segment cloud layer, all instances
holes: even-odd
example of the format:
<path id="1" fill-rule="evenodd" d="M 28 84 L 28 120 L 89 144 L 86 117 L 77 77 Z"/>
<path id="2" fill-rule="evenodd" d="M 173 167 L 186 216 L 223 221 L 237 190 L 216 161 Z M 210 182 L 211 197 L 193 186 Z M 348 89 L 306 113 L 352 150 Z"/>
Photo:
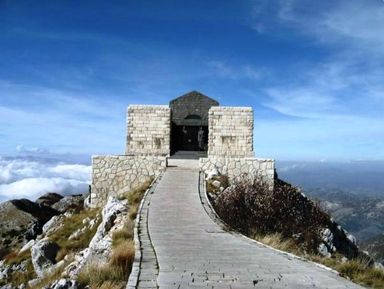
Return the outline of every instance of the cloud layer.
<path id="1" fill-rule="evenodd" d="M 8 199 L 21 198 L 28 198 L 32 200 L 36 199 L 41 195 L 48 192 L 54 192 L 66 195 L 87 192 L 90 181 L 91 167 L 87 165 L 77 164 L 55 163 L 46 163 L 43 161 L 31 160 L 19 158 L 16 159 L 0 157 L 0 200 L 3 201 Z"/>

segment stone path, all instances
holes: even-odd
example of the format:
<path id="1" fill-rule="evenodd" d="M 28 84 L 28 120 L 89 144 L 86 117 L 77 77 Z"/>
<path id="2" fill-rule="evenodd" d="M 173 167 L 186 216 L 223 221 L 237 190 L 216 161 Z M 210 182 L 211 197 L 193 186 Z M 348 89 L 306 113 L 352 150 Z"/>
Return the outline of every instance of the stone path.
<path id="1" fill-rule="evenodd" d="M 145 270 L 145 262 L 149 262 L 150 274 L 149 279 L 153 280 L 153 273 L 157 273 L 157 267 L 153 270 L 153 264 L 158 262 L 159 268 L 157 280 L 144 286 L 144 282 L 139 288 L 160 288 L 169 289 L 176 288 L 180 289 L 187 288 L 308 288 L 362 288 L 338 276 L 334 273 L 308 262 L 302 261 L 289 255 L 272 250 L 254 242 L 225 231 L 208 215 L 202 204 L 199 193 L 199 174 L 196 161 L 189 161 L 185 167 L 169 167 L 151 196 L 148 218 L 148 231 L 151 242 L 146 244 L 155 250 L 155 255 L 148 254 L 147 259 L 144 254 L 142 266 Z"/>

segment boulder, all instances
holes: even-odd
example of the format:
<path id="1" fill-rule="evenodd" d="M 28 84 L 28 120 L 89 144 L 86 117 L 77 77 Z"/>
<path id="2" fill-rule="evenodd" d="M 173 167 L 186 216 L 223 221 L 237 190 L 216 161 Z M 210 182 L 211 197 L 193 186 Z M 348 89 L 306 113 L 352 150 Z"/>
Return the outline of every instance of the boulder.
<path id="1" fill-rule="evenodd" d="M 217 188 L 220 188 L 221 184 L 220 181 L 216 180 L 215 179 L 212 183 L 213 186 Z"/>
<path id="2" fill-rule="evenodd" d="M 52 209 L 53 208 L 61 213 L 64 213 L 69 211 L 73 211 L 77 212 L 82 210 L 83 208 L 84 210 L 84 196 L 82 195 L 73 195 L 71 196 L 66 196 L 59 200 L 59 201 L 52 205 Z"/>
<path id="3" fill-rule="evenodd" d="M 62 225 L 62 222 L 65 217 L 62 215 L 58 215 L 53 217 L 46 223 L 45 223 L 42 229 L 43 234 L 47 234 L 51 233 L 57 229 Z"/>
<path id="4" fill-rule="evenodd" d="M 60 247 L 55 243 L 51 241 L 46 239 L 42 239 L 34 244 L 31 249 L 32 264 L 36 273 L 39 278 L 43 277 L 45 272 L 51 268 L 56 262 L 55 258 Z"/>
<path id="5" fill-rule="evenodd" d="M 37 199 L 36 202 L 38 204 L 51 207 L 52 205 L 56 203 L 63 198 L 63 196 L 59 194 L 55 193 L 47 193 Z"/>

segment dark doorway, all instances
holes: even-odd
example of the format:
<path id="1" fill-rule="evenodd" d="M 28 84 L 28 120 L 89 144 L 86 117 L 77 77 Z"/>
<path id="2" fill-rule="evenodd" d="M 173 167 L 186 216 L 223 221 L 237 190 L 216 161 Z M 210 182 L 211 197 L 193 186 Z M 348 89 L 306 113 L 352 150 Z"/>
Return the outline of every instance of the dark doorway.
<path id="1" fill-rule="evenodd" d="M 181 126 L 173 125 L 172 133 L 173 147 L 173 152 L 180 151 L 204 151 L 207 149 L 208 131 L 208 127 L 206 126 Z M 203 131 L 203 144 L 200 148 L 198 134 L 201 127 Z"/>
<path id="2" fill-rule="evenodd" d="M 170 102 L 172 124 L 171 131 L 171 139 L 170 143 L 171 147 L 171 155 L 172 155 L 179 151 L 197 152 L 196 156 L 201 154 L 200 153 L 206 152 L 208 147 L 208 114 L 210 107 L 219 105 L 218 102 L 199 92 L 195 91 L 192 91 L 175 99 Z"/>

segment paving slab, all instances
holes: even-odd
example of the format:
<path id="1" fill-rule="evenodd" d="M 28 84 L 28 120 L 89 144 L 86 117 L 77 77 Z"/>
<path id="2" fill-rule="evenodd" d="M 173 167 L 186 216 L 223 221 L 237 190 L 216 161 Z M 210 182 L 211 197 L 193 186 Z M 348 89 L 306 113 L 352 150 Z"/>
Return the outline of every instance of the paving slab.
<path id="1" fill-rule="evenodd" d="M 168 289 L 175 288 L 229 288 L 233 289 L 250 288 L 342 288 L 363 288 L 339 276 L 333 272 L 316 265 L 266 247 L 255 242 L 250 242 L 234 234 L 227 232 L 209 216 L 203 207 L 199 193 L 199 173 L 196 162 L 184 162 L 178 161 L 173 166 L 168 168 L 155 189 L 150 202 L 147 227 L 150 238 L 148 238 L 153 246 L 157 260 L 158 270 L 157 283 L 148 281 L 148 286 L 155 284 L 160 288 Z M 143 262 L 142 267 L 147 263 Z"/>

